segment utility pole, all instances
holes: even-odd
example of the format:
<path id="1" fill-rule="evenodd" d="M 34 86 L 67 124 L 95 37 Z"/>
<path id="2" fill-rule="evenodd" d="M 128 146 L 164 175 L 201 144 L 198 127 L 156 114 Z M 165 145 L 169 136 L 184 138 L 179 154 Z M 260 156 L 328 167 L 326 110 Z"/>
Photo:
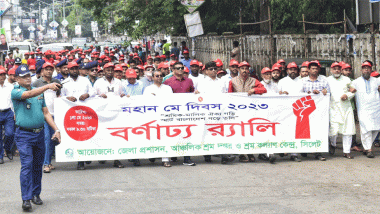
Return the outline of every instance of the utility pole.
<path id="1" fill-rule="evenodd" d="M 41 2 L 39 1 L 38 0 L 39 4 L 39 25 L 43 26 L 42 25 L 41 14 Z"/>
<path id="2" fill-rule="evenodd" d="M 55 21 L 55 13 L 54 15 L 55 9 L 55 4 L 54 6 L 55 1 L 53 0 L 53 21 Z"/>

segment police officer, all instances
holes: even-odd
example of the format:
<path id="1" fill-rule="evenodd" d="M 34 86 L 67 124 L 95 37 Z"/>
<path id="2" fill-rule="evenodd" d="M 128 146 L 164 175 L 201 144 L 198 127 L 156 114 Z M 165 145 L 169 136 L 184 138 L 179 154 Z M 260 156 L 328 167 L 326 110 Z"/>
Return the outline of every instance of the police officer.
<path id="1" fill-rule="evenodd" d="M 6 81 L 6 71 L 4 67 L 0 65 L 0 164 L 4 163 L 3 159 L 4 149 L 5 149 L 7 157 L 11 160 L 13 159 L 13 155 L 11 149 L 13 140 L 14 130 L 14 114 L 11 109 L 12 105 L 11 100 L 11 92 L 14 87 L 9 81 Z M 4 142 L 2 135 L 3 127 L 4 126 L 5 133 Z"/>
<path id="2" fill-rule="evenodd" d="M 59 90 L 60 85 L 56 83 L 52 83 L 39 88 L 35 88 L 31 87 L 31 73 L 29 70 L 27 65 L 20 65 L 16 70 L 15 74 L 18 85 L 14 87 L 11 93 L 11 97 L 13 104 L 15 113 L 16 123 L 15 141 L 20 154 L 21 167 L 20 180 L 23 204 L 22 205 L 23 210 L 27 211 L 32 208 L 30 201 L 37 205 L 42 205 L 43 203 L 40 197 L 41 189 L 42 171 L 42 167 L 44 159 L 45 150 L 44 135 L 44 123 L 45 121 L 53 128 L 54 132 L 53 138 L 59 143 L 61 139 L 60 133 L 55 123 L 46 106 L 43 94 L 46 90 L 50 89 L 55 91 Z"/>

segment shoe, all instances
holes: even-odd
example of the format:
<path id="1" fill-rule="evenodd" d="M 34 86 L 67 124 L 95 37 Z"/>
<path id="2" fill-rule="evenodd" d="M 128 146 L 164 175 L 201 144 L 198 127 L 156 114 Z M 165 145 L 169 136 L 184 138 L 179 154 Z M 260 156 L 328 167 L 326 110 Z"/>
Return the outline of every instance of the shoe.
<path id="1" fill-rule="evenodd" d="M 370 158 L 374 158 L 375 157 L 373 153 L 371 152 L 373 151 L 370 151 L 367 153 L 367 157 Z"/>
<path id="2" fill-rule="evenodd" d="M 91 161 L 85 161 L 86 164 L 91 164 L 93 162 Z"/>
<path id="3" fill-rule="evenodd" d="M 136 166 L 141 166 L 139 159 L 137 159 L 133 161 L 133 165 Z"/>
<path id="4" fill-rule="evenodd" d="M 298 156 L 291 156 L 291 158 L 290 159 L 296 162 L 301 162 L 301 160 L 302 159 L 298 158 Z"/>
<path id="5" fill-rule="evenodd" d="M 270 159 L 264 154 L 259 154 L 258 157 L 259 159 L 264 161 L 268 161 Z"/>
<path id="6" fill-rule="evenodd" d="M 363 152 L 364 151 L 357 146 L 355 146 L 351 148 L 351 151 Z"/>
<path id="7" fill-rule="evenodd" d="M 208 163 L 212 162 L 212 161 L 211 157 L 206 157 L 204 158 L 205 162 L 209 162 Z"/>
<path id="8" fill-rule="evenodd" d="M 367 156 L 368 151 L 367 153 L 367 151 L 363 151 L 363 155 L 366 156 Z"/>
<path id="9" fill-rule="evenodd" d="M 119 160 L 115 160 L 113 166 L 119 168 L 124 168 L 124 166 Z"/>
<path id="10" fill-rule="evenodd" d="M 149 161 L 152 163 L 154 163 L 156 159 L 154 158 L 149 158 Z"/>
<path id="11" fill-rule="evenodd" d="M 8 151 L 7 153 L 6 151 L 6 155 L 9 160 L 13 160 L 13 156 L 12 152 Z"/>
<path id="12" fill-rule="evenodd" d="M 176 157 L 172 157 L 171 160 L 173 162 L 177 162 L 178 160 L 178 158 Z"/>
<path id="13" fill-rule="evenodd" d="M 255 162 L 256 159 L 255 158 L 253 154 L 249 154 L 247 155 L 248 157 L 248 161 L 251 162 Z"/>
<path id="14" fill-rule="evenodd" d="M 306 158 L 307 157 L 307 153 L 301 153 L 301 156 Z"/>
<path id="15" fill-rule="evenodd" d="M 222 158 L 221 160 L 221 164 L 227 164 L 228 163 L 228 159 L 226 158 Z"/>
<path id="16" fill-rule="evenodd" d="M 281 157 L 284 157 L 286 155 L 283 153 L 279 153 L 280 158 Z"/>
<path id="17" fill-rule="evenodd" d="M 192 162 L 191 159 L 187 159 L 189 160 L 185 160 L 183 163 L 183 165 L 192 166 L 196 166 L 196 163 Z"/>
<path id="18" fill-rule="evenodd" d="M 42 205 L 43 203 L 43 202 L 39 196 L 34 196 L 32 200 L 32 204 L 33 203 L 37 205 Z"/>
<path id="19" fill-rule="evenodd" d="M 239 162 L 248 162 L 248 160 L 246 156 L 244 155 L 240 155 L 239 158 Z"/>
<path id="20" fill-rule="evenodd" d="M 348 159 L 354 159 L 354 158 L 352 155 L 351 157 L 349 153 L 344 153 L 343 157 L 347 158 Z"/>
<path id="21" fill-rule="evenodd" d="M 171 167 L 171 166 L 170 162 L 164 162 L 162 163 L 164 167 Z"/>
<path id="22" fill-rule="evenodd" d="M 335 153 L 335 151 L 336 147 L 330 144 L 329 147 L 329 153 L 330 155 L 334 155 Z"/>
<path id="23" fill-rule="evenodd" d="M 274 154 L 270 154 L 268 160 L 269 158 L 269 162 L 272 164 L 274 164 L 275 160 L 276 162 L 276 156 L 275 158 Z"/>
<path id="24" fill-rule="evenodd" d="M 32 204 L 31 206 L 30 200 L 25 200 L 24 202 L 23 200 L 22 209 L 25 211 L 30 211 L 28 210 L 32 209 Z"/>
<path id="25" fill-rule="evenodd" d="M 47 165 L 45 165 L 43 169 L 43 172 L 46 173 L 50 173 L 51 171 L 50 172 L 50 167 Z"/>
<path id="26" fill-rule="evenodd" d="M 104 161 L 98 161 L 100 165 L 101 164 L 105 164 L 107 162 L 103 160 Z"/>
<path id="27" fill-rule="evenodd" d="M 321 155 L 319 155 L 315 157 L 317 159 L 321 161 L 325 161 L 327 159 Z"/>
<path id="28" fill-rule="evenodd" d="M 55 167 L 51 164 L 47 165 L 49 166 L 50 170 L 55 170 Z"/>
<path id="29" fill-rule="evenodd" d="M 4 164 L 4 161 L 2 157 L 0 160 L 0 164 Z"/>
<path id="30" fill-rule="evenodd" d="M 85 167 L 84 162 L 78 162 L 77 169 L 78 170 L 85 170 Z"/>

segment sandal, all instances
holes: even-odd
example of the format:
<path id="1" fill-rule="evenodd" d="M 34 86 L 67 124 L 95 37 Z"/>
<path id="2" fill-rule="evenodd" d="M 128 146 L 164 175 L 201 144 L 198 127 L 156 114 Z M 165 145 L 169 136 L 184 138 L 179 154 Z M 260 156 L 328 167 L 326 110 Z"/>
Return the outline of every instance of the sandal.
<path id="1" fill-rule="evenodd" d="M 51 172 L 49 166 L 45 165 L 47 166 L 44 166 L 43 171 L 45 173 L 50 173 Z"/>
<path id="2" fill-rule="evenodd" d="M 255 159 L 254 155 L 250 154 L 251 155 L 248 155 L 249 162 L 255 162 L 256 159 Z"/>
<path id="3" fill-rule="evenodd" d="M 354 157 L 352 156 L 349 155 L 351 154 L 345 154 L 342 156 L 348 159 L 354 159 Z"/>
<path id="4" fill-rule="evenodd" d="M 56 169 L 55 168 L 52 164 L 49 164 L 48 167 L 52 170 Z"/>
<path id="5" fill-rule="evenodd" d="M 171 167 L 171 166 L 170 162 L 163 162 L 163 166 L 166 167 Z"/>
<path id="6" fill-rule="evenodd" d="M 380 147 L 380 143 L 379 142 L 375 142 L 374 145 L 376 147 Z"/>
<path id="7" fill-rule="evenodd" d="M 116 160 L 115 159 L 113 166 L 119 168 L 124 168 L 124 166 L 120 161 Z"/>
<path id="8" fill-rule="evenodd" d="M 239 158 L 239 162 L 248 162 L 248 160 L 246 156 L 244 155 L 240 155 Z"/>

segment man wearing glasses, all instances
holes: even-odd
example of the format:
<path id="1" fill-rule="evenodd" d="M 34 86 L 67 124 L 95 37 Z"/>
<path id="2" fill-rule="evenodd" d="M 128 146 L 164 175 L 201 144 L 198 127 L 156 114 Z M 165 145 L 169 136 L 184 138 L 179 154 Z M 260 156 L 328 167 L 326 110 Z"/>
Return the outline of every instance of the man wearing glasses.
<path id="1" fill-rule="evenodd" d="M 153 84 L 154 83 L 153 76 L 154 69 L 153 65 L 147 65 L 146 67 L 145 65 L 144 77 L 140 80 L 143 84 L 144 89 L 145 88 Z"/>
<path id="2" fill-rule="evenodd" d="M 227 75 L 221 78 L 223 81 L 225 85 L 226 93 L 228 92 L 229 83 L 231 79 L 238 76 L 239 72 L 238 65 L 239 67 L 239 62 L 237 60 L 233 59 L 232 58 L 229 65 L 229 69 L 227 69 Z"/>
<path id="3" fill-rule="evenodd" d="M 173 93 L 193 93 L 195 89 L 194 90 L 194 85 L 192 80 L 188 78 L 184 77 L 184 69 L 185 67 L 182 62 L 176 62 L 173 67 L 173 77 L 170 78 L 165 81 L 164 84 L 167 85 L 171 87 L 173 91 Z M 186 156 L 185 155 L 183 164 L 189 166 L 193 166 L 197 165 L 190 159 L 190 156 Z M 172 158 L 172 161 L 177 161 L 177 158 Z"/>

